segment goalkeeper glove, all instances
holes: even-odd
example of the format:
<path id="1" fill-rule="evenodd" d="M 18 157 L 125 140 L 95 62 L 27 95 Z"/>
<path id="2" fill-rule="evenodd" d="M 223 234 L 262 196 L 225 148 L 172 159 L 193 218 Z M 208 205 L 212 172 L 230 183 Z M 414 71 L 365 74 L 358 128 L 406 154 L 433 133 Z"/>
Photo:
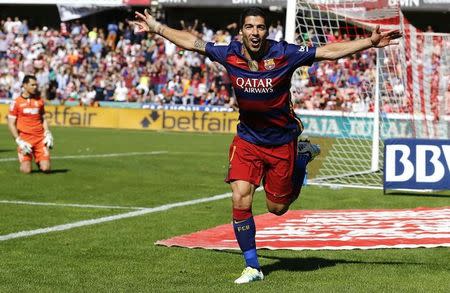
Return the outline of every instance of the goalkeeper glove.
<path id="1" fill-rule="evenodd" d="M 45 131 L 44 136 L 44 143 L 48 148 L 52 149 L 53 147 L 53 137 L 50 131 L 46 130 L 48 131 Z"/>
<path id="2" fill-rule="evenodd" d="M 17 137 L 15 141 L 21 150 L 22 154 L 30 154 L 32 152 L 32 148 L 31 144 L 25 141 L 19 137 Z"/>

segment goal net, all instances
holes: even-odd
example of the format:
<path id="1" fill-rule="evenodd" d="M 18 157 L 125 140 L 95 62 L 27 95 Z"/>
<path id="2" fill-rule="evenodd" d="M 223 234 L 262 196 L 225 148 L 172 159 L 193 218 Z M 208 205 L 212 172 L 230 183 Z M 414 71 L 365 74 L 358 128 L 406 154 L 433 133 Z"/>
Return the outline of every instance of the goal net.
<path id="1" fill-rule="evenodd" d="M 348 185 L 381 188 L 382 182 L 383 148 L 383 140 L 389 138 L 449 138 L 450 66 L 450 34 L 425 33 L 415 28 L 405 19 L 397 6 L 390 6 L 388 0 L 288 0 L 287 30 L 286 39 L 313 46 L 319 46 L 332 42 L 338 42 L 368 37 L 376 25 L 380 25 L 382 30 L 399 29 L 405 34 L 397 46 L 391 46 L 380 49 L 372 48 L 357 54 L 335 61 L 324 61 L 314 64 L 309 69 L 299 69 L 293 77 L 292 98 L 297 112 L 305 122 L 307 135 L 333 136 L 331 145 L 323 156 L 319 173 L 312 181 L 323 185 Z M 321 127 L 314 127 L 318 123 Z"/>

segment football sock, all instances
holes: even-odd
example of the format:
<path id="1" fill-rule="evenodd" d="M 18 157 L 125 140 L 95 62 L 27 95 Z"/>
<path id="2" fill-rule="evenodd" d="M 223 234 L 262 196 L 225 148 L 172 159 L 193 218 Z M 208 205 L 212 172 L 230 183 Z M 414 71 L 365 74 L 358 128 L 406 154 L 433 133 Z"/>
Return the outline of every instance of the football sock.
<path id="1" fill-rule="evenodd" d="M 300 193 L 306 173 L 306 168 L 308 164 L 310 159 L 310 155 L 308 154 L 302 154 L 297 157 L 295 164 L 293 176 L 292 181 L 293 179 L 292 201 L 292 202 L 296 200 L 298 197 Z"/>
<path id="2" fill-rule="evenodd" d="M 260 270 L 260 266 L 258 260 L 255 240 L 256 230 L 255 223 L 252 214 L 251 210 L 245 210 L 233 209 L 233 226 L 236 238 L 237 241 L 245 259 L 246 265 L 256 269 Z"/>
<path id="3" fill-rule="evenodd" d="M 294 177 L 297 176 L 298 182 L 304 183 L 303 182 L 306 172 L 306 168 L 308 164 L 311 157 L 309 154 L 301 154 L 303 155 L 299 155 L 296 160 L 296 164 L 294 173 Z"/>

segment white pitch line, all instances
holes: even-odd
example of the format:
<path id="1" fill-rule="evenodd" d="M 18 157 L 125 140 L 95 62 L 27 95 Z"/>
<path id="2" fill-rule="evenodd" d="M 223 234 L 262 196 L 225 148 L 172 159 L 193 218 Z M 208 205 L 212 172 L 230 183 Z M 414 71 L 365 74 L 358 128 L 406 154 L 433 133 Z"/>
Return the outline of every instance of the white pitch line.
<path id="1" fill-rule="evenodd" d="M 9 204 L 27 205 L 44 206 L 55 206 L 68 207 L 87 208 L 108 209 L 121 209 L 138 210 L 147 209 L 144 207 L 137 207 L 115 206 L 101 205 L 79 204 L 66 204 L 58 203 L 42 202 L 24 201 L 2 200 L 0 200 L 0 203 Z"/>
<path id="2" fill-rule="evenodd" d="M 119 153 L 102 154 L 82 155 L 76 155 L 58 156 L 51 158 L 54 159 L 68 159 L 89 158 L 94 158 L 115 157 L 129 156 L 146 155 L 166 154 L 169 152 L 167 151 L 154 151 L 150 152 L 139 152 Z"/>
<path id="3" fill-rule="evenodd" d="M 57 156 L 51 157 L 51 160 L 66 159 L 74 159 L 95 158 L 116 157 L 128 156 L 149 155 L 165 154 L 170 153 L 167 151 L 154 151 L 150 152 L 140 152 L 118 153 L 102 154 L 80 155 L 75 155 Z M 2 158 L 1 157 L 0 162 L 15 161 L 19 159 L 15 157 L 16 158 Z"/>
<path id="4" fill-rule="evenodd" d="M 135 211 L 100 218 L 80 221 L 67 224 L 60 225 L 33 230 L 23 231 L 4 235 L 0 235 L 0 241 L 4 241 L 18 238 L 27 237 L 40 234 L 44 234 L 52 232 L 59 231 L 69 230 L 74 228 L 86 226 L 128 218 L 145 215 L 146 214 L 154 213 L 168 210 L 173 208 L 187 206 L 202 203 L 214 201 L 226 198 L 231 196 L 231 193 L 226 193 L 218 195 L 210 197 L 187 201 L 169 204 L 164 205 L 153 208 L 147 208 Z"/>
<path id="5" fill-rule="evenodd" d="M 73 159 L 96 158 L 118 157 L 127 156 L 150 155 L 164 154 L 168 154 L 170 151 L 154 151 L 150 152 L 139 152 L 119 153 L 101 154 L 81 155 L 77 155 L 55 156 L 51 157 L 52 160 L 65 159 Z M 222 152 L 172 152 L 171 150 L 170 154 L 183 155 L 200 155 L 219 156 L 226 155 L 226 153 Z M 0 162 L 18 161 L 17 156 L 12 158 L 0 158 Z"/>
<path id="6" fill-rule="evenodd" d="M 145 207 L 136 207 L 118 206 L 102 205 L 80 204 L 67 204 L 61 203 L 41 202 L 27 201 L 7 200 L 0 200 L 0 203 L 7 204 L 28 205 L 43 206 L 53 206 L 68 207 L 87 208 L 108 209 L 121 209 L 138 210 L 149 209 L 151 208 Z M 262 191 L 263 189 L 262 187 L 258 187 L 255 191 Z"/>

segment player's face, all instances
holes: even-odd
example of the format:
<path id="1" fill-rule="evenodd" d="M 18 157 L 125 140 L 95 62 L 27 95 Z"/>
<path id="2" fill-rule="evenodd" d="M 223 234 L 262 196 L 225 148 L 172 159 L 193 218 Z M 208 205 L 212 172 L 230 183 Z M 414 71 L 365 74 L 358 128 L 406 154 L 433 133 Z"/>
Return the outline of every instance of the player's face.
<path id="1" fill-rule="evenodd" d="M 247 16 L 244 21 L 244 23 L 241 29 L 243 42 L 247 50 L 253 53 L 259 52 L 263 46 L 265 42 L 267 34 L 267 30 L 264 18 L 260 16 Z"/>
<path id="2" fill-rule="evenodd" d="M 37 92 L 37 84 L 36 80 L 32 79 L 31 78 L 28 82 L 23 85 L 25 91 L 30 95 L 35 95 Z"/>

